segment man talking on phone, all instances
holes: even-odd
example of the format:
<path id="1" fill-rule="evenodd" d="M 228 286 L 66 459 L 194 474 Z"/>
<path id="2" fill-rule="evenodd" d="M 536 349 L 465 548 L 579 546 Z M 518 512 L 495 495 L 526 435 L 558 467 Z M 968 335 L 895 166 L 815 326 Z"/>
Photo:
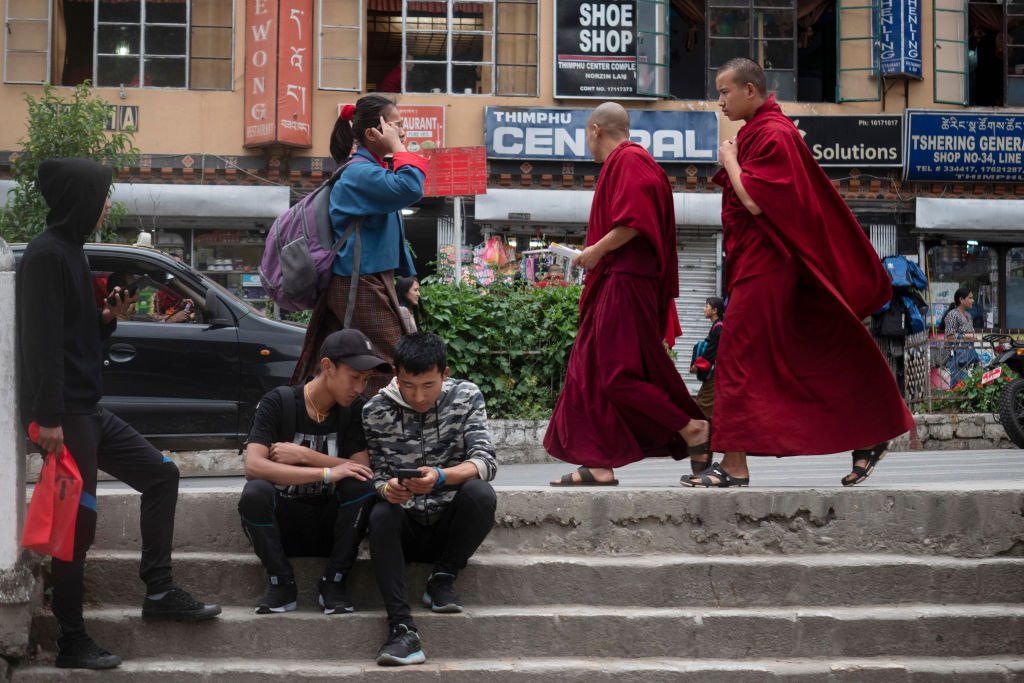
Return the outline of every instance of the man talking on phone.
<path id="1" fill-rule="evenodd" d="M 490 483 L 497 471 L 495 452 L 488 430 L 483 394 L 474 383 L 450 378 L 445 343 L 429 332 L 403 336 L 396 345 L 394 357 L 395 379 L 363 408 L 363 423 L 377 495 L 381 498 L 370 514 L 370 546 L 373 569 L 383 597 L 389 621 L 389 637 L 378 653 L 377 664 L 392 666 L 423 663 L 426 659 L 406 596 L 405 560 L 434 563 L 423 596 L 423 603 L 436 613 L 457 613 L 464 609 L 454 589 L 455 579 L 493 527 L 497 497 Z"/>

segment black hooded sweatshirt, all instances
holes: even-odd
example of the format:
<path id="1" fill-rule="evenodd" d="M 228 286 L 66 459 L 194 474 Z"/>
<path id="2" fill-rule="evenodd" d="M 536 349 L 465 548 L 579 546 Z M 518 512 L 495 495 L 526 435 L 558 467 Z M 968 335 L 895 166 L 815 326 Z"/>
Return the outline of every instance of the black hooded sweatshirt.
<path id="1" fill-rule="evenodd" d="M 64 414 L 87 414 L 93 412 L 101 396 L 102 339 L 115 331 L 116 320 L 104 325 L 94 299 L 90 267 L 83 249 L 86 239 L 94 232 L 104 207 L 112 180 L 111 169 L 88 159 L 55 159 L 44 161 L 39 167 L 37 184 L 48 206 L 47 229 L 29 243 L 19 264 L 16 282 L 18 323 L 21 360 L 21 409 L 24 422 L 36 421 L 44 427 L 61 426 Z"/>

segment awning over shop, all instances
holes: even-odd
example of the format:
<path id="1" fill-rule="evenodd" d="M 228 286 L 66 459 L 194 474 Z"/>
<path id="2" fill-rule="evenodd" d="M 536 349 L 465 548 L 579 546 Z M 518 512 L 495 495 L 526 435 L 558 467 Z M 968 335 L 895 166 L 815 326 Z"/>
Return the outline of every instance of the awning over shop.
<path id="1" fill-rule="evenodd" d="M 288 209 L 290 203 L 289 188 L 278 186 L 189 185 L 166 184 L 114 183 L 112 201 L 125 203 L 131 226 L 140 219 L 148 227 L 164 228 L 187 227 L 220 228 L 268 227 L 276 217 Z M 14 186 L 13 181 L 0 181 L 0 206 L 6 203 L 7 191 Z"/>
<path id="2" fill-rule="evenodd" d="M 593 191 L 493 189 L 488 189 L 487 194 L 475 196 L 475 222 L 489 224 L 555 224 L 559 223 L 586 224 L 593 199 Z M 721 226 L 721 195 L 716 193 L 673 193 L 677 225 L 696 226 Z"/>
<path id="3" fill-rule="evenodd" d="M 1003 200 L 985 199 L 929 198 L 917 198 L 916 203 L 916 229 L 922 231 L 948 233 L 964 233 L 997 237 L 1002 236 L 1020 239 L 1024 238 L 1024 201 L 1009 199 Z"/>

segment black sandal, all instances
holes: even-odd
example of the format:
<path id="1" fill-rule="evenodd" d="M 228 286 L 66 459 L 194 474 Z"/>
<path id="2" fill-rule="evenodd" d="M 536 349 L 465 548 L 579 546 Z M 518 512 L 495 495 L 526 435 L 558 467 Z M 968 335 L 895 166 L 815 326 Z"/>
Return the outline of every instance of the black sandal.
<path id="1" fill-rule="evenodd" d="M 748 487 L 750 481 L 749 477 L 743 478 L 733 477 L 726 472 L 719 463 L 715 463 L 710 467 L 695 476 L 681 478 L 680 483 L 685 486 L 702 488 Z M 716 477 L 718 481 L 713 481 L 710 477 Z"/>
<path id="2" fill-rule="evenodd" d="M 844 487 L 852 486 L 860 483 L 867 479 L 872 473 L 876 466 L 887 454 L 890 443 L 889 440 L 878 444 L 871 449 L 857 449 L 852 451 L 853 464 L 851 473 L 842 478 L 841 482 Z M 855 463 L 860 460 L 867 460 L 867 467 L 859 466 Z M 848 478 L 853 475 L 853 480 Z"/>

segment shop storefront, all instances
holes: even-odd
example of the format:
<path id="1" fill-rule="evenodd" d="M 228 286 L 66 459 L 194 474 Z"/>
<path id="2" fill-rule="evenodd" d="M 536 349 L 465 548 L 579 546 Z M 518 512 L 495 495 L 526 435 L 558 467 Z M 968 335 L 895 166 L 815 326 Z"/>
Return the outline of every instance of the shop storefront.
<path id="1" fill-rule="evenodd" d="M 949 303 L 950 292 L 961 286 L 974 292 L 976 303 L 973 317 L 977 329 L 1024 329 L 1024 201 L 1011 198 L 974 199 L 935 197 L 918 197 L 916 204 L 915 231 L 919 237 L 931 286 L 933 317 L 937 318 Z M 906 155 L 908 180 L 961 184 L 993 183 L 1012 190 L 1014 183 L 1024 182 L 1024 116 L 1007 114 L 912 110 L 907 115 Z"/>

